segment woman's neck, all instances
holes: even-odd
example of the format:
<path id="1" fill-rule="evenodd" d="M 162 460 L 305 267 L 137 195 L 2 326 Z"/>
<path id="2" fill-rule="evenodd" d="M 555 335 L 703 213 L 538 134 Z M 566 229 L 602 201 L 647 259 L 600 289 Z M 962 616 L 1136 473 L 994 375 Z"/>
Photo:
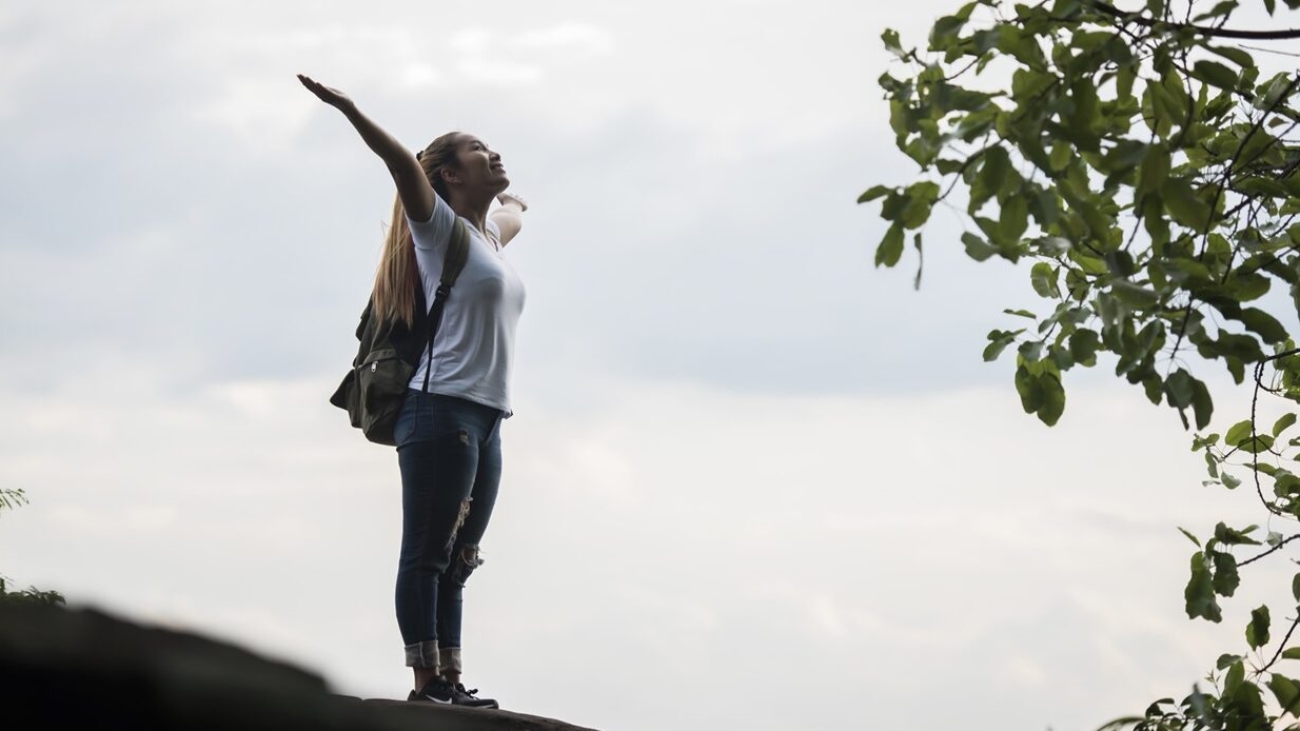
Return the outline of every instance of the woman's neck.
<path id="1" fill-rule="evenodd" d="M 484 200 L 474 200 L 458 195 L 453 195 L 448 204 L 458 216 L 465 218 L 481 232 L 486 231 L 486 221 L 493 197 L 489 195 Z"/>

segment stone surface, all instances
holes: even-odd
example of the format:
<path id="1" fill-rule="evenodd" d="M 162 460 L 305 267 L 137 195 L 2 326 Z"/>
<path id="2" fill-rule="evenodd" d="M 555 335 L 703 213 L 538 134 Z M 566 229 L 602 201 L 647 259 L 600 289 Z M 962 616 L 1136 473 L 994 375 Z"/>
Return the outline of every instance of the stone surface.
<path id="1" fill-rule="evenodd" d="M 579 727 L 550 719 L 504 711 L 457 708 L 386 700 L 365 700 L 332 694 L 321 676 L 225 643 L 190 634 L 140 626 L 96 611 L 0 605 L 0 718 L 8 728 L 116 728 L 144 731 L 157 729 L 277 731 L 353 729 L 383 731 L 586 731 Z M 22 727 L 9 724 L 14 721 L 27 721 Z"/>

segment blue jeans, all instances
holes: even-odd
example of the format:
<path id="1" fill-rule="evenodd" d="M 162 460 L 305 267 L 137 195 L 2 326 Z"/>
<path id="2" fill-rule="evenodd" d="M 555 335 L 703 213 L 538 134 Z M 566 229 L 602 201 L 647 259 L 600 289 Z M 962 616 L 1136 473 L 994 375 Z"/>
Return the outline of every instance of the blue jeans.
<path id="1" fill-rule="evenodd" d="M 409 390 L 394 430 L 402 482 L 403 530 L 396 586 L 396 611 L 408 666 L 460 671 L 462 589 L 470 573 L 482 563 L 478 549 L 496 500 L 501 475 L 500 410 L 458 398 Z"/>

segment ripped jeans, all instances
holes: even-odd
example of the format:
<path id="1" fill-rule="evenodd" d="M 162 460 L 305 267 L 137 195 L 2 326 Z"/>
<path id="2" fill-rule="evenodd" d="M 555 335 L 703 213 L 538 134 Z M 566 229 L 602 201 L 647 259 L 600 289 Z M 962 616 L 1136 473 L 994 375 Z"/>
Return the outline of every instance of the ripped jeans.
<path id="1" fill-rule="evenodd" d="M 396 585 L 396 615 L 406 651 L 406 666 L 461 671 L 462 590 L 469 575 L 481 562 L 478 549 L 496 500 L 501 473 L 500 410 L 458 398 L 409 390 L 396 424 L 395 435 L 402 482 L 403 529 Z"/>

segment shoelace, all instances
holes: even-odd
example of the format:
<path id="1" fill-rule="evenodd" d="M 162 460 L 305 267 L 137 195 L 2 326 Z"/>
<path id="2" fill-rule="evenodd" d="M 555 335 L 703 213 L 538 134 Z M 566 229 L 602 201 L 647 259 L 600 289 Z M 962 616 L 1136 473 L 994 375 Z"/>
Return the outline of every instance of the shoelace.
<path id="1" fill-rule="evenodd" d="M 462 693 L 466 695 L 472 696 L 476 695 L 479 691 L 479 689 L 468 689 L 461 683 L 456 683 L 456 689 Z"/>

